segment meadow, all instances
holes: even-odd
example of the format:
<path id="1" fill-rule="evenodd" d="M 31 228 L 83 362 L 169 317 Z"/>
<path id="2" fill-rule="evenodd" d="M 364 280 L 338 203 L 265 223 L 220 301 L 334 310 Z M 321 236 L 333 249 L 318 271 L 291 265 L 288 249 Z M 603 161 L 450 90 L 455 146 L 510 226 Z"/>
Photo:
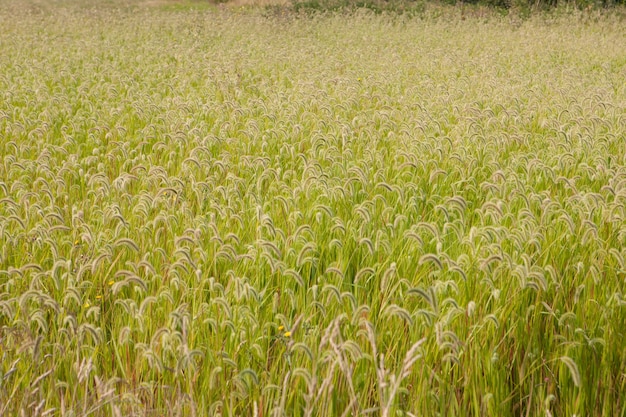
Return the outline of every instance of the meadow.
<path id="1" fill-rule="evenodd" d="M 0 416 L 626 416 L 626 26 L 623 14 L 569 11 L 522 18 L 435 10 L 411 19 L 360 12 L 311 16 L 274 15 L 263 9 L 174 2 L 0 0 Z"/>

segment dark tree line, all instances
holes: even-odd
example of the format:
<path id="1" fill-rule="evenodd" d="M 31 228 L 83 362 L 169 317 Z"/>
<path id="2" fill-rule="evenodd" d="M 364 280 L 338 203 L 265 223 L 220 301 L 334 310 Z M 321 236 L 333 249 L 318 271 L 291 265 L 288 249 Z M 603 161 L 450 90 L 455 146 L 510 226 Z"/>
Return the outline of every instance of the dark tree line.
<path id="1" fill-rule="evenodd" d="M 419 14 L 424 11 L 430 1 L 442 4 L 466 4 L 487 6 L 502 10 L 509 9 L 514 9 L 530 11 L 535 10 L 549 10 L 564 5 L 576 7 L 580 9 L 605 9 L 613 7 L 626 5 L 626 0 L 291 0 L 292 8 L 298 12 L 335 11 L 362 9 L 367 9 L 377 12 L 389 12 L 401 14 Z"/>

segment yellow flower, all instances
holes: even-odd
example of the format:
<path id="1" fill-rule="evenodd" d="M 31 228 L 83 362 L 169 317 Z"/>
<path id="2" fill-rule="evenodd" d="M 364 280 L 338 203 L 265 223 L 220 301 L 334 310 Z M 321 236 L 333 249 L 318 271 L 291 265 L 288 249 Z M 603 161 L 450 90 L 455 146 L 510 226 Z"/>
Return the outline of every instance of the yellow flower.
<path id="1" fill-rule="evenodd" d="M 85 302 L 83 307 L 85 308 L 89 308 L 90 307 L 90 303 L 88 301 L 86 302 Z"/>
<path id="2" fill-rule="evenodd" d="M 98 300 L 99 300 L 103 297 L 101 295 L 97 295 L 95 298 Z"/>
<path id="3" fill-rule="evenodd" d="M 292 334 L 291 331 L 288 331 L 284 333 L 284 337 L 289 338 L 291 335 Z"/>
<path id="4" fill-rule="evenodd" d="M 279 332 L 284 330 L 284 326 L 280 325 L 278 328 L 278 330 Z"/>
<path id="5" fill-rule="evenodd" d="M 108 283 L 109 286 L 113 286 L 115 283 L 115 281 L 114 280 L 110 280 Z"/>

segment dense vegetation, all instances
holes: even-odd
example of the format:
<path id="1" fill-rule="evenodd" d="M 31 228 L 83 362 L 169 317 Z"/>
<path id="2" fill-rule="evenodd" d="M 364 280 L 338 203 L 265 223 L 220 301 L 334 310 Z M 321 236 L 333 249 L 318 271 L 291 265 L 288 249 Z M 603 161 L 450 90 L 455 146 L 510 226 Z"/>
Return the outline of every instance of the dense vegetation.
<path id="1" fill-rule="evenodd" d="M 510 13 L 525 17 L 535 13 L 548 11 L 573 9 L 586 10 L 602 10 L 623 15 L 623 7 L 619 6 L 626 4 L 626 0 L 570 0 L 566 1 L 552 0 L 470 0 L 466 1 L 454 0 L 311 0 L 290 0 L 290 6 L 282 5 L 277 9 L 293 11 L 297 13 L 310 13 L 343 12 L 364 9 L 377 13 L 396 14 L 412 16 L 422 16 L 428 9 L 455 6 L 463 10 L 467 9 L 467 13 L 485 12 L 485 9 L 502 13 Z"/>
<path id="2" fill-rule="evenodd" d="M 152 415 L 352 415 L 625 416 L 626 402 L 626 26 L 618 18 L 587 12 L 529 18 L 440 16 L 408 21 L 365 13 L 307 18 L 268 18 L 258 11 L 175 7 L 160 3 L 120 7 L 114 3 L 0 1 L 0 355 L 0 415 Z"/>

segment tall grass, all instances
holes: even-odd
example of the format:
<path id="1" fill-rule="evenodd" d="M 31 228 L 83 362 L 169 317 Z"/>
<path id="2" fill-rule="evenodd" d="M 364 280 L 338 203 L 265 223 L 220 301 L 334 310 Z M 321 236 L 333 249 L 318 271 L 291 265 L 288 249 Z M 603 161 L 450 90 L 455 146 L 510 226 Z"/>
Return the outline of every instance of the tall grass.
<path id="1" fill-rule="evenodd" d="M 626 283 L 625 279 L 626 201 L 626 29 L 617 18 L 581 14 L 516 22 L 503 18 L 400 20 L 366 14 L 305 19 L 266 19 L 257 12 L 61 4 L 3 2 L 0 13 L 0 287 L 0 415 L 277 415 L 485 415 L 624 416 L 626 412 Z"/>

